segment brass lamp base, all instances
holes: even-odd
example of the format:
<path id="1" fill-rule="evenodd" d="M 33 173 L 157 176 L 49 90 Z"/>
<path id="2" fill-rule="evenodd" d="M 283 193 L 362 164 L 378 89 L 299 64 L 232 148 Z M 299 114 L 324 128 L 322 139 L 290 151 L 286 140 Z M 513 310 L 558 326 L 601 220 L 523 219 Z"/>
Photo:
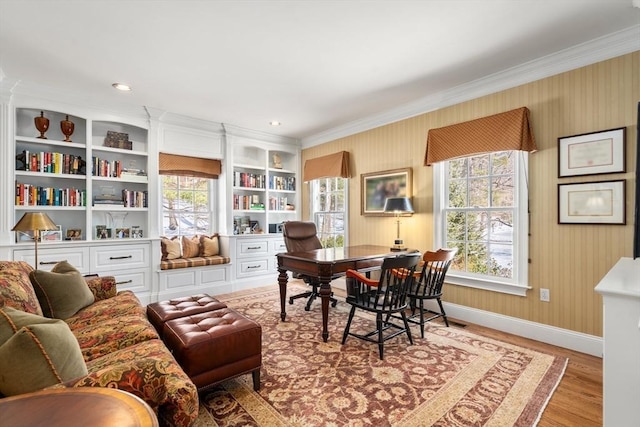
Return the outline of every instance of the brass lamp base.
<path id="1" fill-rule="evenodd" d="M 394 252 L 397 251 L 404 251 L 408 249 L 403 245 L 403 240 L 397 239 L 394 242 L 394 246 L 393 246 L 389 249 Z"/>

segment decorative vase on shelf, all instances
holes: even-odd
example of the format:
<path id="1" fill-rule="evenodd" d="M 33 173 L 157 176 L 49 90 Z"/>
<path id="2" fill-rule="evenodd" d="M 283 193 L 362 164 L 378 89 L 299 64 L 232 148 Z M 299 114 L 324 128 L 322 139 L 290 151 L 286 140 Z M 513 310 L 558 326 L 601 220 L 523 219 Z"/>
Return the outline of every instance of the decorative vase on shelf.
<path id="1" fill-rule="evenodd" d="M 43 111 L 41 111 L 40 116 L 34 118 L 35 125 L 36 129 L 40 132 L 40 136 L 36 138 L 42 139 L 46 139 L 48 138 L 44 135 L 47 130 L 48 130 L 49 126 L 49 119 L 45 117 L 44 118 Z"/>
<path id="2" fill-rule="evenodd" d="M 74 124 L 73 122 L 69 120 L 69 116 L 67 115 L 66 114 L 66 118 L 60 122 L 61 130 L 65 137 L 64 141 L 67 142 L 73 142 L 68 138 L 73 134 L 74 130 Z"/>

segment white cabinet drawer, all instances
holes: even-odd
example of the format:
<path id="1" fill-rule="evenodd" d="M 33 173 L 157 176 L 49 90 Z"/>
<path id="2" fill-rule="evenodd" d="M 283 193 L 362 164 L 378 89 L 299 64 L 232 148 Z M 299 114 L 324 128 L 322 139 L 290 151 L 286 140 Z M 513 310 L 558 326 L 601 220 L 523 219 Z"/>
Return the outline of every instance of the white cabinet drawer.
<path id="1" fill-rule="evenodd" d="M 49 271 L 60 261 L 66 261 L 82 273 L 86 274 L 90 272 L 89 263 L 89 253 L 88 248 L 44 248 L 38 247 L 38 269 Z M 14 250 L 14 260 L 26 262 L 33 267 L 35 263 L 35 249 Z"/>
<path id="2" fill-rule="evenodd" d="M 92 272 L 108 272 L 115 275 L 117 270 L 139 268 L 148 268 L 149 264 L 149 244 L 137 244 L 135 245 L 120 245 L 96 247 L 91 247 L 91 262 Z"/>
<path id="3" fill-rule="evenodd" d="M 253 259 L 251 260 L 243 261 L 239 263 L 238 275 L 246 275 L 261 274 L 269 271 L 268 259 Z"/>
<path id="4" fill-rule="evenodd" d="M 258 254 L 267 254 L 269 249 L 268 242 L 265 240 L 257 240 L 251 239 L 249 240 L 239 240 L 237 249 L 238 251 L 238 257 L 243 257 L 252 256 Z"/>
<path id="5" fill-rule="evenodd" d="M 125 290 L 130 290 L 135 292 L 150 291 L 151 282 L 148 278 L 148 270 L 138 270 L 134 271 L 116 271 L 112 274 L 115 278 L 118 291 Z"/>
<path id="6" fill-rule="evenodd" d="M 274 239 L 270 242 L 271 244 L 271 253 L 276 254 L 280 253 L 287 252 L 287 249 L 285 243 L 283 239 Z"/>

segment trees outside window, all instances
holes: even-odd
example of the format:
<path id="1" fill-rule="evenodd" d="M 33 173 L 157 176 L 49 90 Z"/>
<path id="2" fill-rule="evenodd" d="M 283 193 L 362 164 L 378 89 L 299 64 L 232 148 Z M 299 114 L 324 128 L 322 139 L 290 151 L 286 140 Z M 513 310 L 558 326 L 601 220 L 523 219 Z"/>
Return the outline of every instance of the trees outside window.
<path id="1" fill-rule="evenodd" d="M 344 247 L 346 244 L 347 205 L 346 207 L 348 185 L 346 178 L 322 178 L 311 181 L 311 190 L 312 218 L 316 225 L 318 232 L 318 236 L 322 243 L 323 247 Z"/>
<path id="2" fill-rule="evenodd" d="M 212 215 L 212 209 L 210 205 L 210 184 L 211 180 L 206 178 L 166 175 L 161 175 L 163 203 L 162 208 L 162 236 L 192 236 L 198 234 L 207 234 L 211 233 Z"/>
<path id="3" fill-rule="evenodd" d="M 526 174 L 527 154 L 519 151 L 506 151 L 481 154 L 463 158 L 453 159 L 437 165 L 434 176 L 436 200 L 436 243 L 438 247 L 458 247 L 458 253 L 449 271 L 449 276 L 459 278 L 459 284 L 504 291 L 510 293 L 521 294 L 526 288 L 527 281 L 528 227 Z"/>

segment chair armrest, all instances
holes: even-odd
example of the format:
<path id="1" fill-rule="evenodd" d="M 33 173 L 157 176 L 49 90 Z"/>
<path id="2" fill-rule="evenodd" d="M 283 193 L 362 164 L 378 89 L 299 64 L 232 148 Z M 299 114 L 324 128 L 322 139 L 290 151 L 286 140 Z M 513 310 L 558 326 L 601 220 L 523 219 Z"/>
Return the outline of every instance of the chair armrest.
<path id="1" fill-rule="evenodd" d="M 115 277 L 111 276 L 105 276 L 101 277 L 93 276 L 89 276 L 84 278 L 89 288 L 93 294 L 96 301 L 102 300 L 114 297 L 117 293 L 117 289 Z"/>
<path id="2" fill-rule="evenodd" d="M 356 270 L 348 269 L 346 272 L 346 277 L 349 278 L 353 278 L 363 283 L 368 286 L 372 287 L 376 287 L 378 285 L 378 281 L 368 278 L 364 275 Z"/>

